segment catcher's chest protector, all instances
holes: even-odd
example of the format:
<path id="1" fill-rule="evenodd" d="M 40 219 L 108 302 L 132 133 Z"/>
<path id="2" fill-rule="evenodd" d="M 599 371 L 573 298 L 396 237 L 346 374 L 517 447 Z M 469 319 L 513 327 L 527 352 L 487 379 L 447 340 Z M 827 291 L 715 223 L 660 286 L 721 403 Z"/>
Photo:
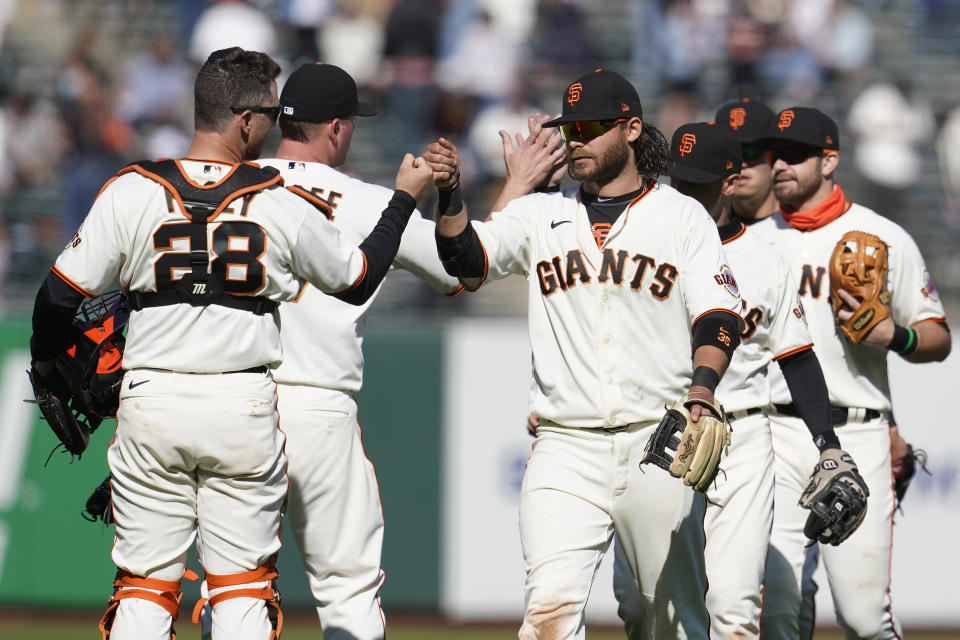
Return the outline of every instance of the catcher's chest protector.
<path id="1" fill-rule="evenodd" d="M 161 160 L 154 162 L 139 162 L 126 167 L 118 175 L 135 172 L 156 182 L 163 186 L 169 198 L 179 204 L 189 222 L 185 231 L 191 238 L 190 264 L 192 271 L 173 283 L 169 289 L 160 289 L 160 283 L 156 292 L 130 292 L 130 301 L 133 309 L 183 303 L 199 306 L 215 304 L 248 311 L 260 315 L 274 311 L 278 304 L 264 297 L 235 295 L 225 290 L 225 283 L 215 274 L 210 273 L 206 226 L 208 222 L 225 210 L 230 203 L 243 196 L 252 194 L 283 184 L 278 171 L 271 167 L 262 168 L 246 163 L 236 164 L 226 178 L 209 186 L 196 184 L 184 175 L 178 163 L 173 160 Z"/>

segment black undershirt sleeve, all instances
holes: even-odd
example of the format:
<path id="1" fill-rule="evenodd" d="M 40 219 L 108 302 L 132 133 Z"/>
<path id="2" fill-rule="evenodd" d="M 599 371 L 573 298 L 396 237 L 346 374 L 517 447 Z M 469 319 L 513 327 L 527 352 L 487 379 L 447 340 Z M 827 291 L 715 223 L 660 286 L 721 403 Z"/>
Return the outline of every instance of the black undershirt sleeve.
<path id="1" fill-rule="evenodd" d="M 486 274 L 486 259 L 481 242 L 472 224 L 468 222 L 464 230 L 455 237 L 446 237 L 436 233 L 437 248 L 439 257 L 447 273 L 452 276 L 460 278 L 483 278 Z"/>
<path id="2" fill-rule="evenodd" d="M 376 291 L 388 271 L 396 256 L 403 232 L 416 205 L 416 200 L 409 194 L 401 190 L 396 190 L 377 224 L 359 246 L 366 259 L 366 271 L 359 281 L 350 289 L 332 295 L 350 304 L 360 305 L 367 301 Z"/>
<path id="3" fill-rule="evenodd" d="M 692 330 L 692 351 L 695 352 L 700 346 L 709 345 L 722 349 L 730 358 L 740 342 L 739 329 L 740 317 L 730 312 L 718 310 L 706 313 L 699 318 Z"/>
<path id="4" fill-rule="evenodd" d="M 809 430 L 815 443 L 821 451 L 831 447 L 840 448 L 840 442 L 831 424 L 831 412 L 828 392 L 820 363 L 812 349 L 806 349 L 800 352 L 789 355 L 777 361 L 781 369 L 791 394 L 794 406 Z"/>
<path id="5" fill-rule="evenodd" d="M 64 347 L 73 335 L 72 323 L 77 309 L 86 297 L 77 291 L 51 270 L 47 275 L 36 296 L 32 319 L 33 332 L 30 342 L 32 361 L 51 360 L 60 348 Z"/>

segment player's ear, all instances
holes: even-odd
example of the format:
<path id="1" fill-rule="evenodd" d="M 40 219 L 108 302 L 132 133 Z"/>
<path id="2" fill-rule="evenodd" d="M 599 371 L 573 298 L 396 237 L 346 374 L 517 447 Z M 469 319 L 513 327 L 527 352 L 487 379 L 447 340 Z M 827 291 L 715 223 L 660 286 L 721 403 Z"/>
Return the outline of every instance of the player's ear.
<path id="1" fill-rule="evenodd" d="M 731 196 L 736 191 L 739 180 L 739 174 L 734 174 L 724 178 L 722 186 L 722 196 Z"/>
<path id="2" fill-rule="evenodd" d="M 341 127 L 339 119 L 334 119 L 333 122 L 333 134 L 335 135 L 339 135 L 340 131 L 340 127 Z"/>
<path id="3" fill-rule="evenodd" d="M 627 131 L 627 138 L 628 142 L 633 142 L 641 137 L 643 124 L 641 119 L 638 117 L 631 118 L 624 124 Z"/>
<path id="4" fill-rule="evenodd" d="M 835 171 L 839 162 L 839 152 L 831 150 L 826 150 L 821 159 L 821 173 L 824 178 L 830 177 Z"/>

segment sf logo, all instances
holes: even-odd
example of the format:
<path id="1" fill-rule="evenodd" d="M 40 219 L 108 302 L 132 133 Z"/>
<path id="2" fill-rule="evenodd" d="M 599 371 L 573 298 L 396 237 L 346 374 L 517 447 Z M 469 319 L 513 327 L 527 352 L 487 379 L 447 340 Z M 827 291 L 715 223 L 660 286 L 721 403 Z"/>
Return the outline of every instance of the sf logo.
<path id="1" fill-rule="evenodd" d="M 778 125 L 778 129 L 782 131 L 790 126 L 795 114 L 792 109 L 783 111 L 780 115 Z"/>
<path id="2" fill-rule="evenodd" d="M 681 138 L 679 146 L 679 151 L 681 156 L 684 156 L 692 151 L 696 142 L 696 138 L 694 134 L 689 133 L 685 133 Z"/>
<path id="3" fill-rule="evenodd" d="M 744 124 L 746 116 L 746 112 L 744 108 L 740 107 L 736 107 L 730 111 L 729 118 L 729 123 L 731 128 L 736 131 Z"/>
<path id="4" fill-rule="evenodd" d="M 568 95 L 567 102 L 572 106 L 575 102 L 579 101 L 582 90 L 582 83 L 574 83 L 569 87 L 568 91 Z"/>

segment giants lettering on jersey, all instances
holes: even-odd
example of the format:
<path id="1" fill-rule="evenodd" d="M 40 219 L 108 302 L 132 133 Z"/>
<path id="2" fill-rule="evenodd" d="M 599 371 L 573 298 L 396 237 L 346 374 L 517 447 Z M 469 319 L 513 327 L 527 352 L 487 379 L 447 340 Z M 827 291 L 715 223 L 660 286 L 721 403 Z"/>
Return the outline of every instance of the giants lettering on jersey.
<path id="1" fill-rule="evenodd" d="M 626 250 L 616 250 L 605 248 L 603 252 L 602 260 L 597 279 L 598 283 L 620 285 L 627 281 L 633 291 L 639 291 L 644 285 L 644 280 L 647 273 L 653 273 L 652 278 L 647 279 L 649 292 L 658 300 L 665 300 L 670 294 L 678 274 L 677 267 L 667 262 L 658 263 L 654 258 L 638 253 L 629 258 Z M 578 248 L 567 252 L 565 257 L 555 256 L 550 260 L 544 260 L 537 263 L 536 270 L 541 292 L 545 297 L 573 287 L 580 283 L 588 284 L 592 280 L 582 253 Z"/>
<path id="2" fill-rule="evenodd" d="M 799 295 L 804 296 L 808 295 L 808 288 L 810 298 L 819 298 L 821 294 L 821 288 L 824 283 L 825 268 L 821 266 L 816 267 L 816 275 L 814 275 L 814 268 L 808 264 L 803 264 L 799 286 Z"/>

